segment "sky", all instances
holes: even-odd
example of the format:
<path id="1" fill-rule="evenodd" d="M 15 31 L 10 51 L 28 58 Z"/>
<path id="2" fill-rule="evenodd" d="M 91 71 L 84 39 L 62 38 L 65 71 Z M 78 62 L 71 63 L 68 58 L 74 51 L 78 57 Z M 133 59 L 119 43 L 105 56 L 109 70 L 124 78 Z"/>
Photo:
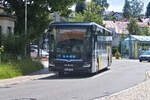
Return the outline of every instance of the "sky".
<path id="1" fill-rule="evenodd" d="M 106 10 L 111 11 L 114 10 L 112 11 L 122 12 L 122 11 L 124 4 L 125 0 L 107 0 L 107 1 L 109 4 L 109 8 Z M 150 0 L 141 0 L 144 4 L 144 8 L 143 13 L 145 13 L 147 5 L 148 5 L 148 2 L 150 2 Z"/>
<path id="2" fill-rule="evenodd" d="M 107 0 L 107 1 L 109 4 L 109 8 L 106 10 L 109 11 L 122 12 L 122 11 L 124 4 L 125 0 Z M 148 2 L 150 2 L 150 0 L 141 0 L 144 4 L 144 8 L 143 13 L 145 13 L 147 5 L 148 5 Z M 85 1 L 89 1 L 91 0 L 87 0 Z"/>

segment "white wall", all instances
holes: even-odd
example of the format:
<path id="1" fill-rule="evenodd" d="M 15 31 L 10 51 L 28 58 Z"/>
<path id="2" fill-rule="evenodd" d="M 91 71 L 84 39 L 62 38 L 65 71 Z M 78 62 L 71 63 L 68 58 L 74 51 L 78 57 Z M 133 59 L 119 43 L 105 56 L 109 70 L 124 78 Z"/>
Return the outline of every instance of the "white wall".
<path id="1" fill-rule="evenodd" d="M 0 25 L 2 30 L 2 34 L 7 35 L 8 35 L 8 27 L 11 27 L 11 32 L 13 35 L 14 31 L 14 26 L 15 22 L 7 19 L 1 19 L 0 17 Z"/>

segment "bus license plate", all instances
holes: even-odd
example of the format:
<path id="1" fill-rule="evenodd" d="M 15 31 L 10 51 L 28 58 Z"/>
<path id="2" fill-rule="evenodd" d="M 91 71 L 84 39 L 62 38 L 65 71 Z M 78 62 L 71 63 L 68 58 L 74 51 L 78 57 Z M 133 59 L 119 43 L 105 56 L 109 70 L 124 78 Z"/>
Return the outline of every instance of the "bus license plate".
<path id="1" fill-rule="evenodd" d="M 65 68 L 64 71 L 73 71 L 73 68 Z"/>

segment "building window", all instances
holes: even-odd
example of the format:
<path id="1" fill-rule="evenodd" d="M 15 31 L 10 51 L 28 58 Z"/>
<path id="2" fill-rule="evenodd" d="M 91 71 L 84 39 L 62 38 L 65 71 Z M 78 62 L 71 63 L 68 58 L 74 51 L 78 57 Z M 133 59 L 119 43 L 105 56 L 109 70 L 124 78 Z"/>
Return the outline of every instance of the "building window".
<path id="1" fill-rule="evenodd" d="M 8 35 L 12 35 L 12 28 L 10 27 L 8 27 L 7 30 Z"/>

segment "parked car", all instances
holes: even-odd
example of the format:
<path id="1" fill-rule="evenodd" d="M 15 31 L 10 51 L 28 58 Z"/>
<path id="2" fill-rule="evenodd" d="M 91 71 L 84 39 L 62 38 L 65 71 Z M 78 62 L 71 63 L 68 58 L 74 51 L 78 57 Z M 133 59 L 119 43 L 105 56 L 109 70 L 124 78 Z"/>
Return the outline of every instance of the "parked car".
<path id="1" fill-rule="evenodd" d="M 46 58 L 50 57 L 49 56 L 49 55 L 48 51 L 41 49 L 40 49 L 39 53 L 41 57 Z"/>
<path id="2" fill-rule="evenodd" d="M 31 51 L 30 49 L 31 53 L 37 53 L 39 51 L 36 49 L 31 49 Z"/>
<path id="3" fill-rule="evenodd" d="M 39 48 L 39 53 L 40 57 L 44 58 L 48 58 L 49 56 L 49 54 L 48 50 L 40 49 Z M 33 56 L 36 57 L 37 57 L 38 53 L 38 49 L 32 48 L 31 47 L 30 53 L 31 51 L 31 56 L 35 55 Z"/>
<path id="4" fill-rule="evenodd" d="M 30 48 L 33 49 L 38 49 L 38 45 L 30 45 Z"/>
<path id="5" fill-rule="evenodd" d="M 144 52 L 139 56 L 139 60 L 140 62 L 145 61 L 149 61 L 150 63 L 150 51 L 146 51 Z"/>

